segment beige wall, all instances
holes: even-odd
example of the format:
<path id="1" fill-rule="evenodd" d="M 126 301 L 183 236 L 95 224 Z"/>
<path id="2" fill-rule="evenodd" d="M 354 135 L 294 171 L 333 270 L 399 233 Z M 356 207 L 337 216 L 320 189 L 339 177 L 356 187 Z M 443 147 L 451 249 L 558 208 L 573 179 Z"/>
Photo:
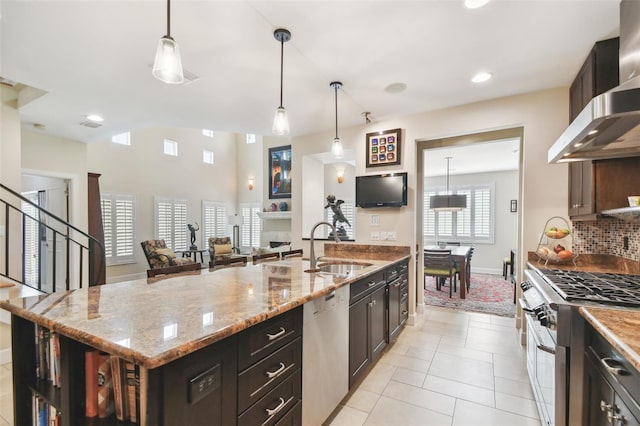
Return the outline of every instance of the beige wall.
<path id="1" fill-rule="evenodd" d="M 143 276 L 148 266 L 146 259 L 139 245 L 141 241 L 155 238 L 154 201 L 156 196 L 187 200 L 187 223 L 197 223 L 202 225 L 202 200 L 225 202 L 230 213 L 235 210 L 237 178 L 236 172 L 237 152 L 236 134 L 216 132 L 213 138 L 203 136 L 200 129 L 166 128 L 154 128 L 131 131 L 131 146 L 118 145 L 108 140 L 87 145 L 88 170 L 100 174 L 100 193 L 118 193 L 133 194 L 136 198 L 136 212 L 135 247 L 136 263 L 107 267 L 107 282 Z M 163 142 L 165 138 L 178 142 L 178 158 L 163 154 Z M 203 149 L 213 151 L 215 164 L 211 165 L 203 162 Z M 207 243 L 202 240 L 202 232 L 198 232 L 196 242 L 199 248 L 207 248 Z"/>
<path id="2" fill-rule="evenodd" d="M 356 149 L 356 175 L 373 174 L 391 170 L 409 172 L 409 197 L 408 206 L 398 209 L 357 209 L 357 243 L 364 244 L 372 243 L 369 237 L 371 232 L 370 215 L 374 212 L 379 215 L 380 225 L 376 227 L 376 231 L 396 230 L 397 241 L 380 241 L 375 244 L 405 245 L 410 247 L 413 254 L 418 240 L 415 215 L 417 198 L 416 189 L 416 140 L 421 140 L 476 133 L 489 130 L 519 127 L 524 127 L 522 156 L 518 222 L 523 224 L 518 240 L 518 249 L 521 254 L 537 244 L 537 235 L 548 218 L 555 215 L 566 216 L 567 182 L 567 165 L 547 165 L 547 151 L 568 124 L 568 91 L 565 87 L 497 99 L 442 110 L 385 120 L 339 131 L 346 149 Z M 365 133 L 395 128 L 403 129 L 401 165 L 365 169 Z M 300 165 L 302 155 L 329 150 L 330 133 L 324 133 L 295 138 L 293 142 L 293 168 L 295 175 L 300 176 L 303 172 Z M 292 226 L 293 242 L 308 247 L 300 238 L 309 231 L 301 229 L 301 219 L 295 215 Z M 421 299 L 420 292 L 416 292 L 415 277 L 415 265 L 412 264 L 411 296 L 410 305 L 413 314 L 416 298 Z M 293 210 L 301 210 L 302 188 L 293 186 Z"/>

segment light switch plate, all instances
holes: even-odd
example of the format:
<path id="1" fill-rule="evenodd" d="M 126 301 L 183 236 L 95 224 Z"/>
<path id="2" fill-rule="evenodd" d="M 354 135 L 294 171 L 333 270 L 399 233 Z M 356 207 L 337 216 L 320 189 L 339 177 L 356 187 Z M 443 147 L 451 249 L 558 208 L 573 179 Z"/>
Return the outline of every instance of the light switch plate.
<path id="1" fill-rule="evenodd" d="M 378 232 L 371 232 L 370 236 L 371 238 L 371 240 L 376 241 L 380 240 L 380 233 Z"/>
<path id="2" fill-rule="evenodd" d="M 371 226 L 379 226 L 379 215 L 374 214 L 372 215 L 371 216 Z"/>

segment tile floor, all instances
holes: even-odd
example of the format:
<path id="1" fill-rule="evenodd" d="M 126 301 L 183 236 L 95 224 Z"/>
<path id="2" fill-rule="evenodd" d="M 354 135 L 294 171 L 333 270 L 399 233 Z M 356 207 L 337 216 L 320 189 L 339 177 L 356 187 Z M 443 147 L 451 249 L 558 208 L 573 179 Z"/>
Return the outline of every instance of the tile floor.
<path id="1" fill-rule="evenodd" d="M 386 352 L 341 409 L 332 422 L 331 426 L 383 425 L 388 426 L 402 425 L 493 426 L 508 426 L 541 425 L 526 371 L 524 348 L 520 347 L 514 319 L 427 306 L 425 314 L 418 317 L 418 323 L 412 327 L 406 327 L 395 344 Z"/>
<path id="2" fill-rule="evenodd" d="M 342 408 L 330 426 L 382 425 L 387 426 L 433 425 L 510 426 L 540 425 L 526 371 L 524 350 L 519 345 L 514 319 L 510 318 L 431 307 L 427 307 L 425 314 L 418 317 L 418 324 L 405 328 L 394 345 L 390 347 Z M 0 365 L 0 426 L 12 425 L 12 411 L 11 364 Z"/>

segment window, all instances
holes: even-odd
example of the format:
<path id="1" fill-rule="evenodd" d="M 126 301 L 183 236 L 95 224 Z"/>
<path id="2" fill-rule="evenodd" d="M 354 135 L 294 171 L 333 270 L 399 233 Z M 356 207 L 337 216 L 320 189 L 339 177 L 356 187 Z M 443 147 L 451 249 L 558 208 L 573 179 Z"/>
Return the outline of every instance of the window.
<path id="1" fill-rule="evenodd" d="M 207 137 L 212 138 L 214 137 L 214 131 L 210 129 L 202 129 L 202 134 Z"/>
<path id="2" fill-rule="evenodd" d="M 165 240 L 166 246 L 175 251 L 188 249 L 187 236 L 187 201 L 174 199 L 161 198 L 157 197 L 155 203 L 155 220 L 156 238 Z"/>
<path id="3" fill-rule="evenodd" d="M 167 139 L 164 139 L 164 154 L 174 156 L 178 156 L 178 142 Z"/>
<path id="4" fill-rule="evenodd" d="M 105 254 L 107 266 L 119 264 L 134 263 L 136 259 L 134 247 L 135 237 L 135 196 L 128 194 L 123 194 L 103 193 L 101 196 L 101 205 L 105 242 Z"/>
<path id="5" fill-rule="evenodd" d="M 256 135 L 254 134 L 249 133 L 247 134 L 246 135 L 246 144 L 251 144 L 256 143 Z"/>
<path id="6" fill-rule="evenodd" d="M 209 164 L 214 164 L 214 152 L 207 150 L 203 150 L 203 162 Z"/>
<path id="7" fill-rule="evenodd" d="M 257 213 L 261 211 L 261 208 L 259 204 L 251 203 L 240 204 L 240 211 L 243 218 L 243 224 L 240 231 L 241 237 L 241 249 L 246 250 L 255 247 L 259 247 L 260 243 L 261 223 Z"/>
<path id="8" fill-rule="evenodd" d="M 446 194 L 445 189 L 430 189 L 424 192 L 423 205 L 424 209 L 423 218 L 423 244 L 428 245 L 440 240 L 449 241 L 453 240 L 471 243 L 494 243 L 494 183 L 490 184 L 482 184 L 453 188 L 454 193 L 467 195 L 467 208 L 457 212 L 451 212 L 443 211 L 439 212 L 429 209 L 429 200 L 431 195 Z"/>
<path id="9" fill-rule="evenodd" d="M 343 214 L 348 221 L 351 226 L 340 222 L 335 225 L 338 227 L 343 226 L 346 231 L 348 239 L 355 240 L 355 201 L 345 201 L 341 206 L 341 210 Z M 333 212 L 330 207 L 325 210 L 325 220 L 329 222 L 329 223 L 333 223 Z M 324 234 L 326 238 L 329 238 L 330 228 L 325 226 L 325 232 Z"/>
<path id="10" fill-rule="evenodd" d="M 24 236 L 25 240 L 24 247 L 24 282 L 30 286 L 38 288 L 39 280 L 39 263 L 40 259 L 39 248 L 39 226 L 37 221 L 39 218 L 39 213 L 36 207 L 29 203 L 23 201 L 21 209 L 26 215 L 24 223 Z M 35 204 L 39 205 L 39 199 L 37 190 L 21 194 Z"/>
<path id="11" fill-rule="evenodd" d="M 203 210 L 202 214 L 203 222 L 202 227 L 204 247 L 208 247 L 208 239 L 211 237 L 221 237 L 228 236 L 227 225 L 227 209 L 225 204 L 221 202 L 207 201 L 203 201 L 202 206 Z"/>
<path id="12" fill-rule="evenodd" d="M 124 132 L 126 133 L 121 133 L 113 136 L 112 138 L 112 142 L 118 144 L 130 146 L 131 145 L 130 140 L 130 132 Z"/>

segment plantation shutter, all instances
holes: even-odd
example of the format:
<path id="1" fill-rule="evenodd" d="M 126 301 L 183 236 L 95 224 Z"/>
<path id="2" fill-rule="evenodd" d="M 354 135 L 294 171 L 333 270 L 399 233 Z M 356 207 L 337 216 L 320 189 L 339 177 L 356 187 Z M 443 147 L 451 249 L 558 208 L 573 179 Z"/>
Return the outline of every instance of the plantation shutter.
<path id="1" fill-rule="evenodd" d="M 241 247 L 245 249 L 259 247 L 260 243 L 261 223 L 257 213 L 261 211 L 259 204 L 241 204 L 240 207 L 241 214 L 243 218 L 243 224 L 240 229 L 241 243 Z"/>
<path id="2" fill-rule="evenodd" d="M 38 236 L 39 228 L 37 221 L 39 214 L 35 206 L 31 205 L 30 203 L 22 202 L 22 210 L 28 217 L 25 218 L 25 222 L 24 235 L 25 239 L 24 254 L 24 279 L 26 284 L 36 287 L 38 286 L 39 262 L 39 240 Z M 38 194 L 35 190 L 34 192 L 26 193 L 23 196 L 38 205 Z"/>
<path id="3" fill-rule="evenodd" d="M 459 190 L 456 194 L 466 195 L 467 203 L 467 208 L 463 209 L 460 211 L 456 212 L 456 236 L 461 239 L 467 239 L 471 238 L 471 230 L 472 226 L 471 221 L 472 213 L 471 215 L 472 196 L 471 198 L 472 192 L 471 190 Z"/>
<path id="4" fill-rule="evenodd" d="M 177 200 L 158 198 L 156 200 L 156 233 L 157 239 L 164 239 L 167 246 L 175 251 L 186 250 L 188 245 L 187 240 L 187 205 L 186 200 Z"/>
<path id="5" fill-rule="evenodd" d="M 105 242 L 106 259 L 107 265 L 134 263 L 136 259 L 134 247 L 135 241 L 135 196 L 128 194 L 119 194 L 105 193 L 101 195 L 101 204 Z"/>
<path id="6" fill-rule="evenodd" d="M 221 237 L 228 236 L 227 223 L 227 210 L 226 206 L 223 202 L 203 201 L 203 225 L 202 223 L 204 243 L 208 246 L 208 239 L 212 237 Z"/>
<path id="7" fill-rule="evenodd" d="M 492 238 L 491 226 L 492 222 L 491 211 L 491 192 L 489 188 L 479 188 L 474 191 L 474 229 L 476 238 L 488 239 Z"/>

